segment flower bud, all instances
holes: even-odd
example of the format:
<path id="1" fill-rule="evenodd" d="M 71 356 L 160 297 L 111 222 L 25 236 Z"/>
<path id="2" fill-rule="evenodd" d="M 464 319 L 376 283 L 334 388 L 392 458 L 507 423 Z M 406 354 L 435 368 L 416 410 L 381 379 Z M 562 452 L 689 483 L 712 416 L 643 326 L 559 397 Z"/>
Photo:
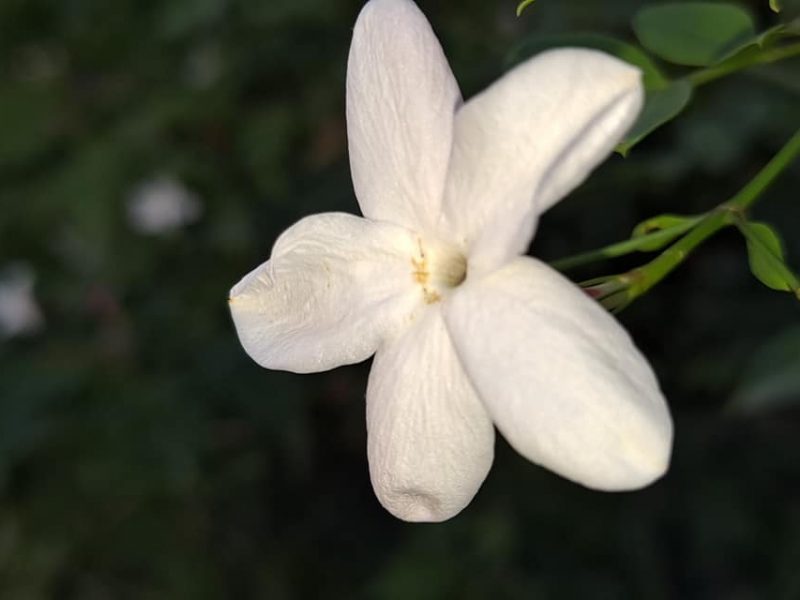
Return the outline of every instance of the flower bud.
<path id="1" fill-rule="evenodd" d="M 599 302 L 608 310 L 613 313 L 621 312 L 634 298 L 633 290 L 631 288 L 632 277 L 628 274 L 617 274 L 619 275 L 604 276 L 579 283 L 579 286 L 590 296 Z"/>

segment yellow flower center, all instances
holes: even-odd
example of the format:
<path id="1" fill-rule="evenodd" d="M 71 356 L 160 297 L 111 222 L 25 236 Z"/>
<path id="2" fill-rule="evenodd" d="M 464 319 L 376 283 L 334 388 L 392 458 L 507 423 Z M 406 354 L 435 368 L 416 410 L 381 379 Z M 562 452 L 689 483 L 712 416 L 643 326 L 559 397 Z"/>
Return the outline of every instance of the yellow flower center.
<path id="1" fill-rule="evenodd" d="M 424 301 L 429 305 L 438 302 L 447 291 L 458 286 L 465 280 L 467 273 L 467 259 L 457 248 L 435 240 L 423 240 L 418 237 L 417 251 L 411 259 L 413 281 L 421 287 Z"/>

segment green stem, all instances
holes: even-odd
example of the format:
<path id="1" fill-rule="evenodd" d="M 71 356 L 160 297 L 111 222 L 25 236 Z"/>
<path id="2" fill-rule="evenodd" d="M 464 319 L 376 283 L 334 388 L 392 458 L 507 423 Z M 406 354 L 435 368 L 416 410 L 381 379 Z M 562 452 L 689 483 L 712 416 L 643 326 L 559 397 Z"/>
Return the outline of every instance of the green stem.
<path id="1" fill-rule="evenodd" d="M 751 181 L 730 200 L 726 204 L 741 211 L 750 207 L 776 178 L 800 153 L 800 128 L 783 147 L 759 172 Z"/>
<path id="2" fill-rule="evenodd" d="M 667 242 L 694 228 L 703 217 L 698 217 L 675 226 L 662 229 L 655 232 L 631 239 L 622 241 L 602 248 L 568 257 L 552 262 L 551 266 L 558 270 L 563 271 L 601 260 L 623 256 L 640 250 L 644 247 L 657 242 Z"/>
<path id="3" fill-rule="evenodd" d="M 631 301 L 645 293 L 662 280 L 686 259 L 695 248 L 721 229 L 737 222 L 748 208 L 752 206 L 766 188 L 800 153 L 800 130 L 798 130 L 775 156 L 759 172 L 746 186 L 730 199 L 705 216 L 694 229 L 649 263 L 630 272 L 633 279 L 629 295 Z"/>
<path id="4" fill-rule="evenodd" d="M 705 84 L 732 73 L 752 66 L 771 63 L 795 56 L 800 55 L 800 43 L 795 43 L 753 54 L 746 55 L 726 61 L 719 65 L 696 71 L 688 75 L 686 79 L 695 87 Z"/>
<path id="5" fill-rule="evenodd" d="M 715 220 L 721 214 L 745 212 L 777 177 L 800 153 L 800 128 L 774 157 L 734 196 L 711 212 L 672 227 L 662 229 L 656 232 L 609 245 L 602 248 L 582 253 L 554 261 L 550 265 L 557 269 L 563 271 L 601 260 L 623 256 L 640 250 L 653 243 L 673 239 L 690 230 L 692 231 L 664 253 L 666 253 L 706 225 L 709 220 Z M 727 220 L 722 227 L 733 221 Z"/>
<path id="6" fill-rule="evenodd" d="M 721 229 L 732 223 L 731 211 L 718 209 L 712 212 L 705 218 L 689 233 L 678 241 L 649 263 L 632 271 L 633 282 L 630 292 L 631 299 L 641 296 L 658 283 L 686 259 L 694 249 Z"/>
<path id="7" fill-rule="evenodd" d="M 665 228 L 653 233 L 620 242 L 598 249 L 557 260 L 551 263 L 554 268 L 563 271 L 604 259 L 613 258 L 633 253 L 652 243 L 668 241 L 694 228 L 703 218 L 702 217 L 669 228 Z M 725 204 L 739 211 L 749 208 L 772 182 L 800 153 L 800 129 L 752 180 L 738 193 Z M 765 64 L 800 54 L 800 42 L 746 57 L 737 61 L 731 61 L 719 66 L 701 70 L 690 75 L 686 78 L 695 86 L 703 84 L 728 74 L 756 64 Z"/>

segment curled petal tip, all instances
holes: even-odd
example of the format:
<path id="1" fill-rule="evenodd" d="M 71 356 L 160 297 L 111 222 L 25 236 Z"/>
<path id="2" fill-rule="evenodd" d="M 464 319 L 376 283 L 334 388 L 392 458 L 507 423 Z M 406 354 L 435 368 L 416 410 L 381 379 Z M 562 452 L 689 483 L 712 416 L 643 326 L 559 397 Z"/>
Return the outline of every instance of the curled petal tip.
<path id="1" fill-rule="evenodd" d="M 442 522 L 454 516 L 458 511 L 449 510 L 437 497 L 422 490 L 412 489 L 408 489 L 394 492 L 382 500 L 383 507 L 397 518 L 409 522 Z"/>

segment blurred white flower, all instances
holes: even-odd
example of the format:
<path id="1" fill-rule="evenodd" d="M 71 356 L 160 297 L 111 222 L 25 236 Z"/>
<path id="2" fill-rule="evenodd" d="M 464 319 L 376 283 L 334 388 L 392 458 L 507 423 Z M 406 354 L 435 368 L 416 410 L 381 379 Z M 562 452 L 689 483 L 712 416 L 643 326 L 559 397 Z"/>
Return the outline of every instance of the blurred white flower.
<path id="1" fill-rule="evenodd" d="M 127 204 L 127 215 L 130 226 L 139 233 L 150 235 L 156 235 L 170 232 L 181 228 L 198 220 L 202 213 L 202 207 L 196 195 L 186 188 L 180 180 L 170 176 L 160 176 L 138 184 L 129 196 Z"/>
<path id="2" fill-rule="evenodd" d="M 14 264 L 5 267 L 0 274 L 0 337 L 5 339 L 32 334 L 40 330 L 44 324 L 43 315 L 34 295 L 34 287 L 35 277 L 33 271 L 24 264 Z"/>
<path id="3" fill-rule="evenodd" d="M 382 505 L 399 518 L 414 521 L 440 521 L 455 515 L 469 503 L 486 476 L 493 460 L 494 424 L 514 448 L 529 459 L 583 485 L 600 490 L 627 490 L 645 486 L 666 472 L 671 449 L 673 423 L 652 370 L 617 321 L 570 281 L 540 261 L 523 256 L 535 232 L 539 215 L 580 184 L 618 143 L 641 109 L 643 92 L 639 70 L 603 53 L 579 48 L 547 51 L 517 67 L 465 104 L 436 38 L 423 15 L 410 0 L 370 0 L 356 23 L 347 74 L 347 123 L 353 183 L 364 218 L 338 213 L 309 216 L 287 230 L 276 242 L 270 258 L 231 289 L 230 306 L 242 345 L 263 367 L 310 373 L 364 360 L 375 353 L 367 390 L 368 456 L 373 487 Z"/>

